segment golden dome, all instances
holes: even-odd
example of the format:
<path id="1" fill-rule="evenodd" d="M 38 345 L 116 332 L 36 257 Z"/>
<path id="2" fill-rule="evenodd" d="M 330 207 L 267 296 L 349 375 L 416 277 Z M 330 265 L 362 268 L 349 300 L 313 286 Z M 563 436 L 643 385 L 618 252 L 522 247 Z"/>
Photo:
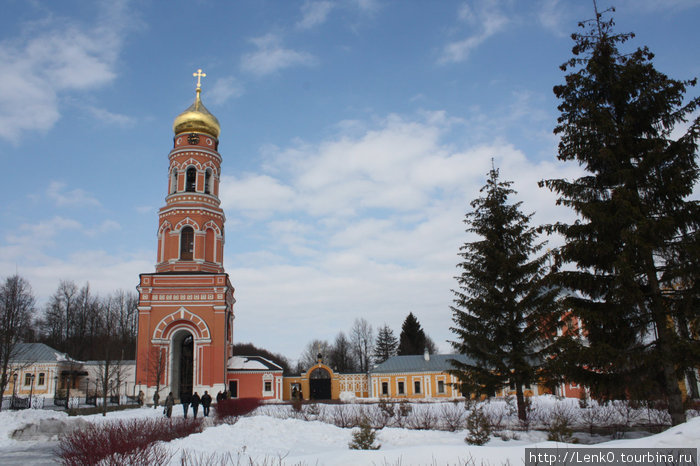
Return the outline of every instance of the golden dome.
<path id="1" fill-rule="evenodd" d="M 198 87 L 197 90 L 195 102 L 182 113 L 175 118 L 173 125 L 173 130 L 176 135 L 183 133 L 204 133 L 218 138 L 220 131 L 220 126 L 217 118 L 208 111 L 202 103 L 200 98 L 201 88 Z"/>

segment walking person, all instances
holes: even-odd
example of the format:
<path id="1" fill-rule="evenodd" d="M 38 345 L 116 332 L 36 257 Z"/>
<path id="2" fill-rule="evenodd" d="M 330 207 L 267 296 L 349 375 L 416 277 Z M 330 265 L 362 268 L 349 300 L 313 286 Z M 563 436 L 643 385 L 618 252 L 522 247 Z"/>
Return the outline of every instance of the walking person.
<path id="1" fill-rule="evenodd" d="M 203 415 L 204 417 L 208 417 L 212 400 L 211 396 L 208 393 L 208 391 L 205 391 L 201 398 L 201 402 L 203 410 Z"/>
<path id="2" fill-rule="evenodd" d="M 188 414 L 188 410 L 190 405 L 190 396 L 186 394 L 182 394 L 181 397 L 181 402 L 183 409 L 184 418 L 186 419 Z"/>
<path id="3" fill-rule="evenodd" d="M 160 405 L 159 404 L 160 397 L 157 391 L 153 396 L 153 403 L 154 409 L 158 409 L 156 408 Z"/>
<path id="4" fill-rule="evenodd" d="M 141 390 L 140 389 L 138 396 L 138 405 L 139 407 L 143 407 L 144 403 L 145 395 L 143 391 Z"/>
<path id="5" fill-rule="evenodd" d="M 193 415 L 196 420 L 197 417 L 198 409 L 201 402 L 201 400 L 197 392 L 195 392 L 191 398 L 191 400 L 190 400 L 193 412 Z"/>
<path id="6" fill-rule="evenodd" d="M 164 413 L 166 417 L 171 418 L 173 405 L 174 405 L 174 398 L 172 392 L 170 392 L 166 398 L 165 403 L 164 409 Z"/>

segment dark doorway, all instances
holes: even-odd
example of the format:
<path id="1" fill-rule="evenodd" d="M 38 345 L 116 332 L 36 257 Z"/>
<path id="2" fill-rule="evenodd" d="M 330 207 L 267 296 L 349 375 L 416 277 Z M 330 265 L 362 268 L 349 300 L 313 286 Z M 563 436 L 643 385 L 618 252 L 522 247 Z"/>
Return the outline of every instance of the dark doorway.
<path id="1" fill-rule="evenodd" d="M 180 398 L 186 397 L 185 400 L 192 396 L 193 382 L 193 339 L 192 335 L 187 335 L 182 341 L 180 351 L 180 365 L 179 390 L 178 390 Z"/>
<path id="2" fill-rule="evenodd" d="M 238 396 L 238 382 L 236 381 L 229 381 L 229 390 L 231 398 L 237 398 Z"/>
<path id="3" fill-rule="evenodd" d="M 309 379 L 310 391 L 310 399 L 323 400 L 331 399 L 331 380 L 329 372 L 321 368 L 318 368 L 311 372 Z"/>

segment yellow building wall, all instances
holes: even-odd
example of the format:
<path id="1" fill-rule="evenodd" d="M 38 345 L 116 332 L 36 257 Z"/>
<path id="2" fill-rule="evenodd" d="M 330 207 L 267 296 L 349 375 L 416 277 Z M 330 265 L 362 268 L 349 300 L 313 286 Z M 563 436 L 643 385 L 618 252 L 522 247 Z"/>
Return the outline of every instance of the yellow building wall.
<path id="1" fill-rule="evenodd" d="M 15 371 L 18 375 L 15 388 L 11 367 L 9 373 L 9 381 L 2 396 L 12 396 L 13 392 L 17 396 L 25 397 L 30 395 L 39 396 L 53 395 L 55 390 L 55 382 L 54 378 L 57 374 L 57 368 L 55 364 L 50 365 L 40 364 L 33 364 Z M 34 380 L 27 379 L 27 375 L 34 375 Z"/>
<path id="2" fill-rule="evenodd" d="M 443 398 L 447 399 L 461 397 L 461 393 L 456 386 L 457 380 L 451 375 L 444 372 L 421 372 L 417 373 L 409 373 L 375 374 L 371 376 L 371 385 L 372 393 L 376 397 L 382 398 L 427 399 L 439 399 Z"/>

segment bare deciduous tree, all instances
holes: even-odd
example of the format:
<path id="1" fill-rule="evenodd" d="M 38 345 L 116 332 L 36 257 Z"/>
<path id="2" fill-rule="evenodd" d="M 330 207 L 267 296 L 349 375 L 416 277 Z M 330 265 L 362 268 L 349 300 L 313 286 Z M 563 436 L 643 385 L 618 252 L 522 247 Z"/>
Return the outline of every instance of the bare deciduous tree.
<path id="1" fill-rule="evenodd" d="M 35 300 L 29 282 L 17 275 L 8 278 L 0 287 L 0 393 L 4 393 L 9 381 L 9 372 L 11 361 L 17 357 L 17 346 L 23 336 L 29 329 L 34 311 Z"/>
<path id="2" fill-rule="evenodd" d="M 354 355 L 357 362 L 358 369 L 362 372 L 366 372 L 369 370 L 372 358 L 374 338 L 372 327 L 366 319 L 362 318 L 356 318 L 350 333 L 350 338 Z"/>

